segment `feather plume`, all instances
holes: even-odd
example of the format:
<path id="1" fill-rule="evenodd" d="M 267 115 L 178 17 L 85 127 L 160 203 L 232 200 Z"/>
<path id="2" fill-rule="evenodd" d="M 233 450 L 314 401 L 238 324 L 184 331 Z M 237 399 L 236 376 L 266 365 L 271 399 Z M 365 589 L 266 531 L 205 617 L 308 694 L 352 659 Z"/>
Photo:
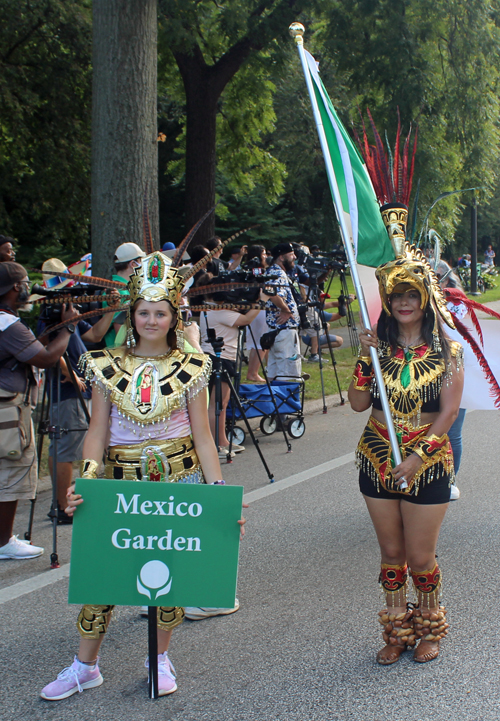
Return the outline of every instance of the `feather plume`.
<path id="1" fill-rule="evenodd" d="M 172 263 L 173 267 L 179 267 L 182 261 L 183 256 L 187 249 L 192 239 L 198 230 L 204 222 L 214 211 L 216 206 L 214 206 L 208 210 L 197 223 L 193 226 L 185 237 L 181 242 L 177 249 L 175 254 L 172 259 Z"/>
<path id="2" fill-rule="evenodd" d="M 127 303 L 116 307 L 109 307 L 93 310 L 76 316 L 60 323 L 56 325 L 47 327 L 38 337 L 37 339 L 42 338 L 52 333 L 60 330 L 72 323 L 76 323 L 82 320 L 84 320 L 111 312 L 120 312 L 127 309 L 131 304 Z"/>
<path id="3" fill-rule="evenodd" d="M 480 348 L 470 333 L 468 329 L 461 321 L 454 317 L 455 326 L 463 338 L 467 341 L 474 353 L 485 376 L 490 386 L 490 395 L 494 400 L 495 408 L 500 409 L 500 387 L 489 365 Z"/>
<path id="4" fill-rule="evenodd" d="M 243 311 L 255 309 L 263 309 L 264 305 L 259 303 L 240 304 L 230 303 L 216 303 L 212 304 L 207 304 L 194 306 L 190 306 L 191 310 L 196 312 L 200 312 L 214 310 L 232 310 Z"/>
<path id="5" fill-rule="evenodd" d="M 224 291 L 228 291 L 240 289 L 255 288 L 261 287 L 261 284 L 257 283 L 233 282 L 229 283 L 222 283 L 210 285 L 198 286 L 193 287 L 185 294 L 188 296 L 195 296 L 215 293 Z"/>
<path id="6" fill-rule="evenodd" d="M 46 297 L 39 298 L 30 302 L 41 305 L 43 304 L 52 305 L 62 305 L 70 302 L 73 303 L 109 302 L 114 300 L 116 296 L 110 295 L 88 295 L 74 296 L 70 294 L 65 295 L 61 295 L 54 298 Z"/>
<path id="7" fill-rule="evenodd" d="M 403 146 L 403 151 L 401 155 L 401 137 L 402 129 L 399 111 L 398 107 L 398 124 L 394 152 L 393 154 L 387 142 L 388 154 L 385 149 L 384 144 L 378 132 L 369 108 L 366 108 L 376 145 L 370 145 L 368 140 L 365 123 L 362 117 L 363 143 L 354 130 L 354 135 L 370 176 L 378 200 L 381 205 L 392 202 L 402 203 L 408 207 L 411 193 L 417 143 L 417 130 L 414 136 L 410 169 L 408 161 L 410 144 L 411 128 Z"/>
<path id="8" fill-rule="evenodd" d="M 75 280 L 76 282 L 99 286 L 110 289 L 123 289 L 126 284 L 118 281 L 109 280 L 94 276 L 85 276 L 57 271 L 53 271 L 36 269 L 30 269 L 31 272 L 42 273 L 46 275 L 52 275 L 71 280 Z"/>
<path id="9" fill-rule="evenodd" d="M 143 200 L 143 240 L 144 248 L 146 255 L 149 255 L 155 251 L 151 232 L 148 205 L 148 183 L 146 183 Z"/>
<path id="10" fill-rule="evenodd" d="M 205 267 L 219 250 L 224 247 L 233 240 L 249 230 L 258 227 L 258 224 L 256 224 L 239 231 L 232 235 L 211 251 L 199 261 L 184 275 L 184 279 L 185 283 L 200 270 Z"/>

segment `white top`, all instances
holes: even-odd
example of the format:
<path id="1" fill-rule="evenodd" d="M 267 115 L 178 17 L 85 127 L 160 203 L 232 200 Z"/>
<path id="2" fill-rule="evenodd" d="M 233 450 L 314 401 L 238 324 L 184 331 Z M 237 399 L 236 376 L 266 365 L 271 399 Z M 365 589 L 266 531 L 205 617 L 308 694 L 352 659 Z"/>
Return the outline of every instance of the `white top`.
<path id="1" fill-rule="evenodd" d="M 206 312 L 207 319 L 205 317 L 205 311 L 201 311 L 200 318 L 201 346 L 203 352 L 214 355 L 214 350 L 207 337 L 207 321 L 208 319 L 208 327 L 215 330 L 216 337 L 222 337 L 224 341 L 224 346 L 220 357 L 235 361 L 237 353 L 238 327 L 234 325 L 242 315 L 236 311 L 228 310 L 211 310 Z"/>

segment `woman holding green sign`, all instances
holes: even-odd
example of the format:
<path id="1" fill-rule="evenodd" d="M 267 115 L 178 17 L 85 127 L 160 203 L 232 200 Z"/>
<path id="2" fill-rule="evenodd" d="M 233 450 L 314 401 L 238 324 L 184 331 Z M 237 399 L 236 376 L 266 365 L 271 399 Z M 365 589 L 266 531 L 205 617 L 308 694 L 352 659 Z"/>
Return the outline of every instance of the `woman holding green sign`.
<path id="1" fill-rule="evenodd" d="M 182 322 L 178 313 L 185 279 L 174 261 L 159 252 L 150 252 L 135 270 L 128 284 L 130 303 L 127 315 L 127 346 L 90 352 L 82 356 L 81 363 L 94 388 L 91 423 L 83 447 L 82 477 L 96 478 L 104 455 L 104 478 L 110 479 L 194 483 L 223 483 L 217 451 L 209 428 L 206 391 L 212 365 L 207 355 L 183 352 Z M 41 697 L 47 700 L 61 700 L 83 690 L 101 685 L 103 681 L 98 665 L 98 651 L 107 629 L 113 606 L 88 606 L 82 607 L 77 624 L 81 639 L 78 653 L 72 665 L 61 672 L 56 679 L 42 690 Z M 172 629 L 183 621 L 185 611 L 179 607 L 158 607 L 158 669 L 159 695 L 168 695 L 176 690 L 175 672 L 167 653 Z M 67 515 L 72 515 L 83 500 L 71 487 L 68 492 Z M 240 522 L 242 535 L 244 518 Z"/>

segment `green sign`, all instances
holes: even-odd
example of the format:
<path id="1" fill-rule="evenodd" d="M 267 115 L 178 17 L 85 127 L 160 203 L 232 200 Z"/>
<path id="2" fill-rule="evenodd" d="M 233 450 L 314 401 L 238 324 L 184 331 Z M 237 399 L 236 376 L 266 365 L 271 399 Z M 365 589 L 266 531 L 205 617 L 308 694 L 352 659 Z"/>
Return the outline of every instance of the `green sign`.
<path id="1" fill-rule="evenodd" d="M 241 517 L 243 488 L 239 486 L 216 486 L 201 484 L 139 482 L 95 479 L 76 479 L 76 492 L 82 495 L 84 501 L 77 509 L 74 516 L 69 591 L 69 603 L 104 605 L 110 604 L 125 605 L 230 607 L 235 604 L 240 528 L 237 522 Z"/>

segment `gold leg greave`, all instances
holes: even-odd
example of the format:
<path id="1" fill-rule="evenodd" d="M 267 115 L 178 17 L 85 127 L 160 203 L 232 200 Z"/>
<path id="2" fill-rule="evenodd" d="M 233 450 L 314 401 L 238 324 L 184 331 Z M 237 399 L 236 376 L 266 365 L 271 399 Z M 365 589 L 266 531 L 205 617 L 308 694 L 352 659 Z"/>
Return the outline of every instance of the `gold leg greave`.
<path id="1" fill-rule="evenodd" d="M 158 607 L 157 614 L 157 625 L 159 629 L 167 631 L 174 628 L 183 622 L 185 613 L 183 607 Z"/>
<path id="2" fill-rule="evenodd" d="M 86 605 L 82 607 L 77 620 L 77 628 L 82 638 L 93 640 L 99 640 L 106 632 L 114 605 L 103 606 L 99 605 Z"/>

